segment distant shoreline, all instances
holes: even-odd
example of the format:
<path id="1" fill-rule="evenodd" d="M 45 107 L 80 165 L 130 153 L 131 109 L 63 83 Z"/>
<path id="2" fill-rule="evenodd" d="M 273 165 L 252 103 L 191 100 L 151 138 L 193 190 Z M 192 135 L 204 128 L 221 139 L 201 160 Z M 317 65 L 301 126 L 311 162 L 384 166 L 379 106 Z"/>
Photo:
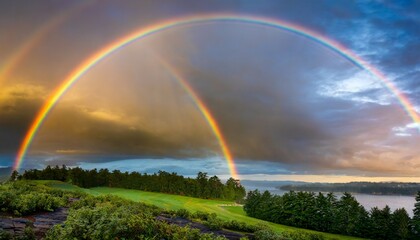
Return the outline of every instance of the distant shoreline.
<path id="1" fill-rule="evenodd" d="M 352 182 L 348 183 L 315 183 L 297 184 L 293 184 L 278 186 L 275 188 L 285 191 L 296 191 L 319 192 L 346 192 L 360 194 L 378 195 L 403 196 L 415 196 L 420 189 L 420 183 L 414 183 L 392 182 Z"/>

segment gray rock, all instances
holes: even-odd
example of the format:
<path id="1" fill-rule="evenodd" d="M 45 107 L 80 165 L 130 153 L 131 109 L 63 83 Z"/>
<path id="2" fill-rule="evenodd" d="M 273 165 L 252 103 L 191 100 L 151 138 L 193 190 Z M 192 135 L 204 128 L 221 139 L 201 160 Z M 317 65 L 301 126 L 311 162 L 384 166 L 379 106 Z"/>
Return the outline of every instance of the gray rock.
<path id="1" fill-rule="evenodd" d="M 35 222 L 34 227 L 37 228 L 43 229 L 41 228 L 45 229 L 48 229 L 52 227 L 52 225 L 40 224 L 36 224 Z"/>
<path id="2" fill-rule="evenodd" d="M 12 220 L 8 219 L 0 219 L 0 229 L 10 229 L 14 228 Z"/>
<path id="3" fill-rule="evenodd" d="M 17 222 L 13 222 L 13 223 L 15 230 L 15 231 L 19 229 L 24 229 L 26 226 L 26 224 Z"/>

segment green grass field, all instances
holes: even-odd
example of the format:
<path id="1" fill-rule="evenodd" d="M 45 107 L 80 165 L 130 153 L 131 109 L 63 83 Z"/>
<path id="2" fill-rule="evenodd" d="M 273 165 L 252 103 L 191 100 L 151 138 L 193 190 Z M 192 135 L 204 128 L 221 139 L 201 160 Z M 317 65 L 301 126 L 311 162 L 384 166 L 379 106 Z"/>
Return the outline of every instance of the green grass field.
<path id="1" fill-rule="evenodd" d="M 82 191 L 93 195 L 112 194 L 127 199 L 139 202 L 143 202 L 148 204 L 152 204 L 170 210 L 176 210 L 182 208 L 189 210 L 190 212 L 201 211 L 205 211 L 211 213 L 216 213 L 221 219 L 228 220 L 235 220 L 244 222 L 250 224 L 256 224 L 263 223 L 269 226 L 276 231 L 290 231 L 299 230 L 311 232 L 315 232 L 317 231 L 306 230 L 268 222 L 250 217 L 247 217 L 241 206 L 225 206 L 228 205 L 232 205 L 232 202 L 215 200 L 209 200 L 175 195 L 134 190 L 117 188 L 100 187 L 89 189 L 84 189 L 70 184 L 57 181 L 34 181 L 38 183 L 47 185 L 55 188 L 72 191 Z M 325 233 L 321 233 L 328 239 L 361 239 L 353 237 L 326 233 Z"/>

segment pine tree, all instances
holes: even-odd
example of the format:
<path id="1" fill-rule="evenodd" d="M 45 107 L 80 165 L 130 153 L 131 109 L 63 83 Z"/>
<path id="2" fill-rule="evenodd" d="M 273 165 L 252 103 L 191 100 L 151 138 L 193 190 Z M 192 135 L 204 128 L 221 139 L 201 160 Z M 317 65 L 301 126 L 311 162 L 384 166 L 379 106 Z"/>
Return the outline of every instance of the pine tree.
<path id="1" fill-rule="evenodd" d="M 411 229 L 413 236 L 414 239 L 419 239 L 420 237 L 420 190 L 415 197 L 416 202 L 414 206 L 415 207 L 413 210 L 414 214 L 412 219 L 411 222 Z"/>
<path id="2" fill-rule="evenodd" d="M 407 239 L 409 235 L 409 221 L 410 219 L 408 214 L 404 208 L 400 208 L 395 210 L 392 215 L 391 228 L 392 239 Z"/>
<path id="3" fill-rule="evenodd" d="M 363 220 L 366 212 L 363 206 L 361 206 L 359 202 L 349 193 L 345 192 L 338 202 L 337 200 L 336 205 L 335 203 L 336 208 L 336 212 L 334 228 L 335 232 L 343 234 L 352 235 L 358 235 L 358 227 Z"/>
<path id="4" fill-rule="evenodd" d="M 14 170 L 11 175 L 9 179 L 9 181 L 13 181 L 17 180 L 18 176 L 19 178 L 19 173 L 15 170 Z"/>

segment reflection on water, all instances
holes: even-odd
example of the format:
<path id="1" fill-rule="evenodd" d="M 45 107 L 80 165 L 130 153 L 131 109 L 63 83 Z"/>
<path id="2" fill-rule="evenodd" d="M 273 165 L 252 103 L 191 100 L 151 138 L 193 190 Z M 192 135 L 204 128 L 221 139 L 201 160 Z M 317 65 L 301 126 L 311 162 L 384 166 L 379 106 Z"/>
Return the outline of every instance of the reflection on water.
<path id="1" fill-rule="evenodd" d="M 387 204 L 393 212 L 396 208 L 404 208 L 412 218 L 413 214 L 413 210 L 415 202 L 415 196 L 400 196 L 380 195 L 358 194 L 352 194 L 360 204 L 364 206 L 367 211 L 376 206 L 376 207 L 383 209 Z M 287 191 L 280 190 L 273 187 L 269 187 L 245 185 L 246 190 L 248 191 L 257 189 L 261 191 L 269 190 L 268 191 L 273 194 L 282 195 Z M 341 193 L 335 193 L 336 197 L 341 197 Z"/>

